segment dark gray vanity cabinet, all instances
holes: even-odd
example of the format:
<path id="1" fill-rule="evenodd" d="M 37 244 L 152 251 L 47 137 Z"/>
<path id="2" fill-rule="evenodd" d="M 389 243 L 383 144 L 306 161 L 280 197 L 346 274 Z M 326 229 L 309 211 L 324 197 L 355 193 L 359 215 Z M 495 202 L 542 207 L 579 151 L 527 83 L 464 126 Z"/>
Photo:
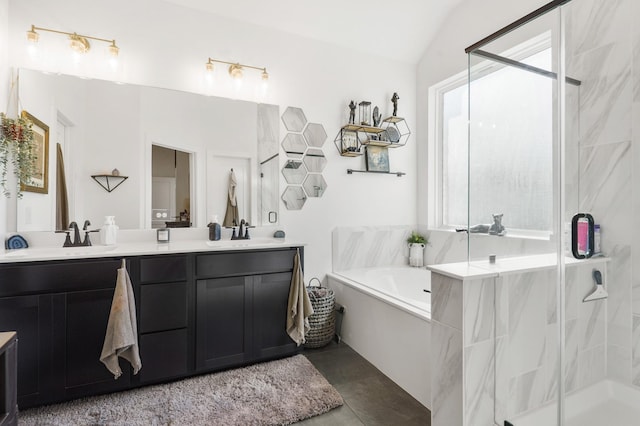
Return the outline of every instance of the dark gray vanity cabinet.
<path id="1" fill-rule="evenodd" d="M 0 265 L 0 331 L 16 331 L 19 344 L 18 357 L 18 405 L 24 408 L 86 395 L 121 389 L 128 387 L 129 374 L 125 374 L 124 380 L 116 381 L 99 360 L 107 324 L 119 261 L 114 259 L 96 259 L 53 262 L 36 262 Z"/>
<path id="2" fill-rule="evenodd" d="M 50 295 L 29 295 L 31 296 L 0 297 L 0 328 L 4 331 L 16 331 L 19 342 L 17 369 L 18 376 L 17 395 L 20 406 L 30 406 L 38 404 L 51 395 L 51 381 L 46 379 L 51 376 L 51 360 L 50 355 L 52 344 L 52 333 L 51 314 L 52 308 Z M 0 283 L 4 284 L 8 274 L 0 273 Z"/>
<path id="3" fill-rule="evenodd" d="M 0 331 L 17 331 L 18 349 L 17 385 L 18 405 L 21 409 L 187 377 L 192 375 L 284 356 L 296 353 L 298 348 L 285 332 L 287 305 L 295 247 L 270 250 L 170 254 L 127 257 L 127 269 L 132 281 L 136 303 L 139 349 L 143 366 L 138 375 L 133 375 L 129 363 L 121 359 L 122 375 L 116 380 L 99 360 L 102 349 L 121 258 L 76 259 L 9 263 L 0 263 Z"/>
<path id="4" fill-rule="evenodd" d="M 148 256 L 139 258 L 136 290 L 136 295 L 139 329 L 139 349 L 143 367 L 140 372 L 138 380 L 142 383 L 152 383 L 185 376 L 193 370 L 193 363 L 189 360 L 193 357 L 192 350 L 193 334 L 190 328 L 189 307 L 193 302 L 192 276 L 191 257 L 185 254 L 180 255 Z"/>
<path id="5" fill-rule="evenodd" d="M 292 273 L 294 249 L 250 252 L 232 252 L 196 255 L 196 371 L 205 371 L 238 365 L 295 353 L 297 348 L 286 332 L 287 302 Z"/>

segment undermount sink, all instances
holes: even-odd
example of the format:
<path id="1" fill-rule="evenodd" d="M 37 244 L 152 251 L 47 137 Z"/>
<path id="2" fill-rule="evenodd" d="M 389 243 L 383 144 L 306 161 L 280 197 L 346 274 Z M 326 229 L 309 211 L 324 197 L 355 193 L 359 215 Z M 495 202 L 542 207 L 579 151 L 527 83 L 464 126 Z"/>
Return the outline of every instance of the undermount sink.
<path id="1" fill-rule="evenodd" d="M 206 241 L 206 244 L 210 247 L 218 247 L 222 248 L 229 247 L 246 247 L 253 246 L 276 245 L 282 244 L 286 241 L 284 239 L 270 238 L 250 238 L 252 239 L 245 240 L 241 239 L 237 240 L 226 240 L 210 241 Z"/>

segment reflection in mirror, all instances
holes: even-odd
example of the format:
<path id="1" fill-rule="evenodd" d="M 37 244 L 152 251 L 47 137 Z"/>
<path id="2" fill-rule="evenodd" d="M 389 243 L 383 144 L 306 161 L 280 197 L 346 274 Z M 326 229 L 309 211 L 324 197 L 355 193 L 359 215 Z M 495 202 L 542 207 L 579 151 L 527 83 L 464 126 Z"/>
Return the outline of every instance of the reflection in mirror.
<path id="1" fill-rule="evenodd" d="M 260 185 L 260 196 L 258 199 L 258 225 L 264 226 L 277 224 L 278 220 L 279 192 L 279 107 L 274 105 L 260 104 L 258 107 L 258 154 Z"/>
<path id="2" fill-rule="evenodd" d="M 152 145 L 162 146 L 191 154 L 189 203 L 176 198 L 176 209 L 167 219 L 174 220 L 187 210 L 192 226 L 205 227 L 209 220 L 206 213 L 210 205 L 209 199 L 221 199 L 223 204 L 211 206 L 211 210 L 222 216 L 225 210 L 224 193 L 214 193 L 205 185 L 208 170 L 207 153 L 212 152 L 220 156 L 237 156 L 250 159 L 251 171 L 247 189 L 251 203 L 245 217 L 251 217 L 255 225 L 271 225 L 278 216 L 279 172 L 278 162 L 280 118 L 278 106 L 253 103 L 171 90 L 132 85 L 119 85 L 108 81 L 90 80 L 72 76 L 47 74 L 37 71 L 20 69 L 18 94 L 20 105 L 47 124 L 53 138 L 59 131 L 65 134 L 62 145 L 68 194 L 69 220 L 82 221 L 86 219 L 99 225 L 106 215 L 114 216 L 120 229 L 152 228 L 152 209 Z M 51 179 L 49 194 L 27 193 L 17 204 L 18 231 L 53 231 L 56 227 L 56 192 Z M 128 177 L 128 182 L 109 194 L 91 179 L 91 175 L 108 174 L 115 168 Z M 49 170 L 56 170 L 56 156 L 50 155 Z M 226 177 L 222 186 L 226 192 L 227 181 Z M 261 189 L 267 194 L 263 203 Z M 227 172 L 231 165 L 222 165 Z"/>
<path id="3" fill-rule="evenodd" d="M 282 173 L 287 183 L 292 184 L 300 184 L 304 181 L 307 171 L 302 161 L 298 160 L 287 160 L 282 170 Z"/>
<path id="4" fill-rule="evenodd" d="M 177 227 L 191 227 L 191 221 L 190 182 L 191 178 L 190 167 L 190 154 L 185 152 L 156 145 L 152 145 L 152 215 L 151 220 L 152 228 Z"/>
<path id="5" fill-rule="evenodd" d="M 297 158 L 301 158 L 306 150 L 307 146 L 303 136 L 300 134 L 288 133 L 283 140 L 282 145 L 283 148 L 287 154 L 288 157 Z"/>
<path id="6" fill-rule="evenodd" d="M 284 123 L 287 130 L 291 132 L 302 132 L 307 122 L 306 117 L 302 109 L 294 107 L 288 107 L 283 114 L 282 119 Z"/>
<path id="7" fill-rule="evenodd" d="M 326 165 L 327 161 L 322 150 L 315 148 L 309 148 L 306 153 L 303 160 L 309 172 L 321 173 Z"/>
<path id="8" fill-rule="evenodd" d="M 260 164 L 260 182 L 261 204 L 259 210 L 260 215 L 259 220 L 259 225 L 265 225 L 277 223 L 278 212 L 277 214 L 279 200 L 278 195 L 278 186 L 279 180 L 278 169 L 279 167 L 278 156 L 277 154 Z"/>
<path id="9" fill-rule="evenodd" d="M 236 223 L 243 219 L 253 225 L 256 220 L 253 207 L 255 202 L 252 196 L 251 186 L 253 181 L 254 168 L 253 159 L 249 157 L 216 155 L 215 151 L 209 151 L 207 157 L 207 191 L 209 195 L 207 199 L 207 216 L 211 222 L 214 216 L 218 216 L 219 222 L 222 226 L 232 226 L 236 210 L 237 214 Z M 231 192 L 235 199 L 235 208 L 230 209 L 229 204 Z M 231 174 L 235 177 L 233 191 L 231 191 L 232 180 Z"/>
<path id="10" fill-rule="evenodd" d="M 302 187 L 298 186 L 288 186 L 285 190 L 282 195 L 282 199 L 285 206 L 288 210 L 301 210 L 307 198 Z"/>
<path id="11" fill-rule="evenodd" d="M 327 185 L 322 175 L 320 174 L 308 174 L 303 184 L 303 187 L 306 193 L 310 197 L 322 197 L 323 194 L 327 187 Z"/>
<path id="12" fill-rule="evenodd" d="M 305 129 L 303 133 L 308 145 L 311 147 L 322 147 L 327 138 L 327 135 L 322 124 L 314 123 L 309 123 Z"/>

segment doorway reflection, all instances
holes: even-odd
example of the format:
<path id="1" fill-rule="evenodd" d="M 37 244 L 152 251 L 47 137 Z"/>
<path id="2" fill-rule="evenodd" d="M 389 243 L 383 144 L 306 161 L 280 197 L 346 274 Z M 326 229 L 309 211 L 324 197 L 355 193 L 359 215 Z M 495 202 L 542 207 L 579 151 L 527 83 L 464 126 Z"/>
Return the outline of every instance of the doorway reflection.
<path id="1" fill-rule="evenodd" d="M 192 209 L 190 195 L 191 191 L 190 180 L 191 174 L 190 170 L 191 154 L 187 152 L 152 144 L 152 228 L 177 227 L 190 227 L 192 223 L 191 218 Z"/>

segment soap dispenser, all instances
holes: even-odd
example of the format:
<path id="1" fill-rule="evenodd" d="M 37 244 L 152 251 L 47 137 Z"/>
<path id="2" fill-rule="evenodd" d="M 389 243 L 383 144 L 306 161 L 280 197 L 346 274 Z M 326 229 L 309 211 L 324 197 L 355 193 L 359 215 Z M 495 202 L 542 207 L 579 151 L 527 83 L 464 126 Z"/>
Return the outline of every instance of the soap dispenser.
<path id="1" fill-rule="evenodd" d="M 213 241 L 217 241 L 221 239 L 221 227 L 218 221 L 218 216 L 213 214 L 211 223 L 208 224 L 209 230 L 209 240 Z"/>
<path id="2" fill-rule="evenodd" d="M 103 226 L 101 227 L 100 234 L 101 244 L 106 245 L 115 245 L 116 243 L 117 231 L 118 227 L 115 223 L 115 216 L 105 216 L 105 220 Z"/>

